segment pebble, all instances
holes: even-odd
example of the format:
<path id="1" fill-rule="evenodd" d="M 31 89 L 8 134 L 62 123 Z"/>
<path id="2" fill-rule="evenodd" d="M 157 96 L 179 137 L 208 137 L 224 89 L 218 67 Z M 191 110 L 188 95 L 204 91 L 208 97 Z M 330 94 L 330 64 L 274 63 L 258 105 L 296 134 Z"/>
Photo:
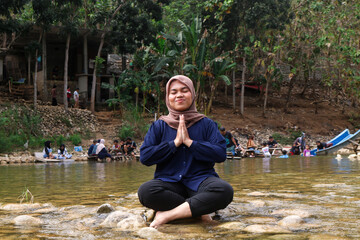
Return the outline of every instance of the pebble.
<path id="1" fill-rule="evenodd" d="M 279 209 L 281 210 L 276 210 L 271 213 L 273 215 L 288 216 L 292 215 L 296 215 L 302 218 L 306 218 L 311 216 L 311 215 L 308 211 L 299 209 Z"/>
<path id="2" fill-rule="evenodd" d="M 295 215 L 291 215 L 289 216 L 288 216 L 279 221 L 278 224 L 279 226 L 287 228 L 297 226 L 304 222 L 304 220 L 299 216 Z"/>
<path id="3" fill-rule="evenodd" d="M 107 203 L 105 204 L 104 204 L 98 207 L 97 212 L 99 214 L 105 213 L 109 213 L 115 211 L 114 207 L 111 205 Z"/>
<path id="4" fill-rule="evenodd" d="M 38 226 L 42 225 L 42 221 L 38 218 L 26 215 L 21 215 L 14 218 L 13 222 L 15 225 L 28 226 Z"/>
<path id="5" fill-rule="evenodd" d="M 138 236 L 142 238 L 149 239 L 170 239 L 168 235 L 160 232 L 154 228 L 150 227 L 144 227 L 137 231 Z"/>
<path id="6" fill-rule="evenodd" d="M 233 230 L 240 231 L 242 231 L 246 226 L 247 225 L 241 222 L 226 222 L 228 223 L 224 223 L 217 226 L 217 228 L 221 228 Z"/>

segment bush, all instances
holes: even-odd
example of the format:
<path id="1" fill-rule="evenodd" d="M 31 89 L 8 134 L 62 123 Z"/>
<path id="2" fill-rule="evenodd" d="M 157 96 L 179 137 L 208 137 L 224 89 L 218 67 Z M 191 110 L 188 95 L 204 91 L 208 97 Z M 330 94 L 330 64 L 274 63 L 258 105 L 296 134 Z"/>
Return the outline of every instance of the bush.
<path id="1" fill-rule="evenodd" d="M 123 120 L 123 124 L 119 131 L 119 135 L 118 135 L 120 139 L 126 139 L 124 138 L 129 137 L 134 138 L 132 137 L 142 138 L 145 136 L 148 130 L 150 125 L 149 125 L 139 112 L 137 112 L 135 107 L 133 107 L 129 109 L 124 113 L 125 118 Z"/>
<path id="2" fill-rule="evenodd" d="M 124 140 L 125 139 L 128 137 L 129 137 L 133 138 L 135 134 L 135 127 L 132 125 L 126 122 L 127 123 L 123 124 L 119 131 L 119 135 L 118 135 L 120 139 Z"/>
<path id="3" fill-rule="evenodd" d="M 281 134 L 277 133 L 272 134 L 272 135 L 277 142 L 283 145 L 292 145 L 296 138 L 301 136 L 302 132 L 300 131 L 290 131 L 290 136 L 288 137 Z"/>
<path id="4" fill-rule="evenodd" d="M 81 141 L 81 136 L 79 134 L 76 134 L 72 135 L 67 139 L 72 142 L 74 146 L 76 146 L 80 145 Z"/>

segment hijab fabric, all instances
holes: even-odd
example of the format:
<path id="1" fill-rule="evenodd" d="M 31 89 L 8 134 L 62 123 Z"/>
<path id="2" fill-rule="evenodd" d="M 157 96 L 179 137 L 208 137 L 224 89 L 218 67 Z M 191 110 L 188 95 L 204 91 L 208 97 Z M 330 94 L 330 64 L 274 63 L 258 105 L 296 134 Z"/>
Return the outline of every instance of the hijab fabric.
<path id="1" fill-rule="evenodd" d="M 162 116 L 158 119 L 165 121 L 171 128 L 178 129 L 180 115 L 184 115 L 186 127 L 188 128 L 190 127 L 200 120 L 205 117 L 205 115 L 198 113 L 195 104 L 195 89 L 193 85 L 193 83 L 191 79 L 183 75 L 177 75 L 175 76 L 174 76 L 167 82 L 166 87 L 166 105 L 168 109 L 169 113 L 169 114 L 165 116 Z M 172 82 L 177 80 L 187 86 L 190 90 L 192 97 L 192 103 L 188 109 L 184 111 L 177 111 L 171 108 L 168 97 L 170 92 L 170 86 Z"/>
<path id="2" fill-rule="evenodd" d="M 105 142 L 105 140 L 103 139 L 101 139 L 99 144 L 96 149 L 96 154 L 99 154 L 102 149 L 105 148 L 105 144 L 104 146 Z"/>

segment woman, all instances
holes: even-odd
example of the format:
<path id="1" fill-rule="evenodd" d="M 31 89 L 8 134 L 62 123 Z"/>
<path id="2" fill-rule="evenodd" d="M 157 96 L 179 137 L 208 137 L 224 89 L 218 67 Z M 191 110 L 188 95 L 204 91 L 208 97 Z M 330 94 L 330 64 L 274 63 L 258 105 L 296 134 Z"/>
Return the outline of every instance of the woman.
<path id="1" fill-rule="evenodd" d="M 140 149 L 140 160 L 143 164 L 148 166 L 156 164 L 156 170 L 154 179 L 142 184 L 138 191 L 139 200 L 145 206 L 155 210 L 156 214 L 154 219 L 150 226 L 156 228 L 161 225 L 176 219 L 195 217 L 211 218 L 206 215 L 226 207 L 233 200 L 233 189 L 228 183 L 220 179 L 214 169 L 215 162 L 222 162 L 226 160 L 226 146 L 225 139 L 221 136 L 216 123 L 197 112 L 195 105 L 195 92 L 192 81 L 186 76 L 179 75 L 171 78 L 166 85 L 166 104 L 169 111 L 168 116 L 163 116 L 157 121 L 152 124 Z"/>
<path id="2" fill-rule="evenodd" d="M 103 139 L 101 139 L 99 144 L 96 149 L 96 154 L 98 157 L 98 158 L 102 160 L 106 158 L 107 157 L 112 158 L 112 157 L 108 152 L 105 146 L 105 140 Z"/>
<path id="3" fill-rule="evenodd" d="M 61 144 L 59 149 L 58 150 L 58 159 L 69 159 L 73 156 L 72 155 L 68 153 L 66 148 L 64 144 Z"/>
<path id="4" fill-rule="evenodd" d="M 51 145 L 51 141 L 47 141 L 44 143 L 43 156 L 44 158 L 51 159 L 56 159 L 56 158 L 54 155 L 53 157 Z"/>
<path id="5" fill-rule="evenodd" d="M 256 151 L 257 146 L 254 141 L 254 136 L 249 136 L 247 144 L 247 149 L 249 150 L 253 150 L 255 151 L 250 151 L 250 157 L 255 157 L 255 154 L 259 154 L 261 152 L 257 150 Z"/>

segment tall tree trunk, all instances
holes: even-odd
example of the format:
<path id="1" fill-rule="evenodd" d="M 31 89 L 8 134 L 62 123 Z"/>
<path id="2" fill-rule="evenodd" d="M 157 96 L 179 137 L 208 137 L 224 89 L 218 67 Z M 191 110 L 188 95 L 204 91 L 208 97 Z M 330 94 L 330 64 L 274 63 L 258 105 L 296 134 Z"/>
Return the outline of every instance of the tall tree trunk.
<path id="1" fill-rule="evenodd" d="M 36 112 L 37 108 L 37 78 L 38 62 L 37 60 L 38 56 L 38 49 L 36 49 L 35 54 L 35 63 L 34 80 L 34 109 Z M 41 32 L 39 38 L 38 42 L 40 43 L 43 35 L 43 32 Z"/>
<path id="2" fill-rule="evenodd" d="M 27 58 L 28 66 L 27 65 L 28 71 L 27 77 L 28 79 L 28 85 L 31 85 L 31 55 L 30 52 Z"/>
<path id="3" fill-rule="evenodd" d="M 126 69 L 126 61 L 127 59 L 125 55 L 123 53 L 122 55 L 122 71 L 125 71 Z"/>
<path id="4" fill-rule="evenodd" d="M 212 103 L 214 98 L 215 92 L 216 89 L 218 85 L 218 81 L 215 81 L 214 79 L 213 84 L 211 84 L 211 92 L 209 102 L 206 108 L 205 116 L 206 115 L 208 115 L 211 111 Z"/>
<path id="5" fill-rule="evenodd" d="M 97 68 L 96 59 L 95 61 L 93 73 L 92 85 L 91 94 L 91 112 L 94 113 L 95 113 L 95 94 L 97 79 L 96 80 L 97 72 Z M 105 30 L 101 35 L 101 39 L 100 44 L 98 49 L 97 58 L 100 58 L 102 49 L 104 44 L 105 34 Z"/>
<path id="6" fill-rule="evenodd" d="M 46 32 L 47 31 L 43 30 L 42 45 L 42 61 L 43 79 L 43 94 L 42 94 L 44 99 L 42 100 L 46 101 L 48 100 L 48 96 L 47 79 L 47 45 L 46 43 L 47 39 Z"/>
<path id="7" fill-rule="evenodd" d="M 64 106 L 66 113 L 68 110 L 67 91 L 68 83 L 68 68 L 69 54 L 70 42 L 71 38 L 71 34 L 69 33 L 67 34 L 66 47 L 65 54 L 64 71 L 64 87 L 63 98 Z"/>
<path id="8" fill-rule="evenodd" d="M 225 94 L 224 92 L 225 98 L 225 103 L 228 103 L 228 87 L 226 83 L 224 81 L 225 87 Z"/>
<path id="9" fill-rule="evenodd" d="M 233 78 L 232 85 L 232 97 L 233 107 L 233 111 L 235 114 L 236 104 L 236 99 L 235 84 L 235 68 L 232 73 L 233 76 L 231 77 Z"/>
<path id="10" fill-rule="evenodd" d="M 291 95 L 294 83 L 296 76 L 295 74 L 293 77 L 291 77 L 287 94 L 286 99 L 284 110 L 285 113 L 288 113 L 288 109 L 290 104 Z"/>
<path id="11" fill-rule="evenodd" d="M 266 87 L 264 97 L 264 101 L 263 114 L 264 119 L 266 116 L 266 110 L 267 106 L 268 94 L 269 84 L 269 80 L 267 75 L 267 73 L 265 77 L 266 81 Z"/>
<path id="12" fill-rule="evenodd" d="M 244 95 L 245 83 L 246 63 L 246 59 L 244 55 L 243 59 L 243 63 L 242 80 L 241 89 L 240 108 L 240 112 L 243 117 L 244 115 Z"/>

